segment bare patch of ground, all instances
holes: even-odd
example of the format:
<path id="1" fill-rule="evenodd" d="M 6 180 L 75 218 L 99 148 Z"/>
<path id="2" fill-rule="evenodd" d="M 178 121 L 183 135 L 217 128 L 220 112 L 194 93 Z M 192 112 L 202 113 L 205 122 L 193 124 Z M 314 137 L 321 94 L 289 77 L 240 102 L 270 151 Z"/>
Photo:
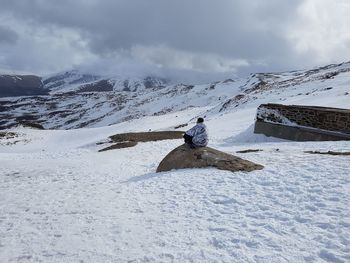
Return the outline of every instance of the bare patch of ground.
<path id="1" fill-rule="evenodd" d="M 107 147 L 100 150 L 98 151 L 101 152 L 109 150 L 118 149 L 136 146 L 138 142 L 145 142 L 165 140 L 178 139 L 182 139 L 183 137 L 184 132 L 182 131 L 161 131 L 159 132 L 147 132 L 131 133 L 117 134 L 109 137 L 114 144 L 108 147 Z"/>
<path id="2" fill-rule="evenodd" d="M 335 155 L 346 156 L 350 156 L 350 152 L 339 152 L 329 151 L 325 152 L 315 151 L 305 151 L 304 153 L 314 154 L 329 155 Z"/>
<path id="3" fill-rule="evenodd" d="M 183 136 L 184 132 L 180 131 L 162 131 L 158 132 L 147 132 L 131 133 L 117 134 L 109 137 L 114 142 L 123 142 L 127 141 L 144 142 L 155 141 L 173 139 L 179 139 L 183 138 Z"/>
<path id="4" fill-rule="evenodd" d="M 246 149 L 248 150 L 244 150 L 236 151 L 236 153 L 244 153 L 259 152 L 264 150 L 261 149 Z"/>
<path id="5" fill-rule="evenodd" d="M 133 147 L 137 145 L 137 142 L 119 142 L 121 143 L 117 143 L 105 148 L 104 148 L 98 151 L 101 152 L 110 150 L 119 149 Z"/>

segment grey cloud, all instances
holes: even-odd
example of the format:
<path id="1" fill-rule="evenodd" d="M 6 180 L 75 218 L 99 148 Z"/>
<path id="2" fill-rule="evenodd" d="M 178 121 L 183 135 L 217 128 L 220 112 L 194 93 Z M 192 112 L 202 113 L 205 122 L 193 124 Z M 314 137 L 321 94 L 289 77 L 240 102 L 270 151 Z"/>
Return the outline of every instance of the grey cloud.
<path id="1" fill-rule="evenodd" d="M 0 25 L 0 44 L 14 44 L 18 40 L 18 36 L 16 32 L 10 29 L 11 28 L 4 27 Z"/>
<path id="2" fill-rule="evenodd" d="M 239 68 L 237 72 L 242 72 L 258 70 L 271 70 L 277 67 L 284 69 L 295 67 L 302 64 L 305 57 L 300 58 L 293 52 L 293 43 L 287 41 L 285 37 L 287 25 L 296 18 L 296 11 L 303 0 L 286 1 L 274 0 L 216 0 L 88 0 L 30 0 L 26 1 L 18 0 L 2 0 L 0 14 L 12 15 L 15 19 L 29 22 L 34 26 L 45 27 L 67 28 L 76 31 L 87 44 L 90 52 L 102 57 L 110 57 L 116 54 L 127 56 L 131 54 L 131 50 L 136 46 L 165 46 L 176 51 L 200 54 L 212 54 L 230 59 L 242 59 L 250 62 L 251 66 Z M 157 63 L 171 64 L 165 52 L 163 57 L 153 56 Z M 266 66 L 258 66 L 262 61 Z"/>
<path id="3" fill-rule="evenodd" d="M 275 0 L 264 1 L 263 5 L 260 0 L 243 1 L 221 0 L 217 1 L 207 0 L 179 0 L 175 1 L 157 0 L 137 0 L 125 1 L 121 0 L 101 1 L 66 0 L 56 1 L 35 1 L 3 0 L 2 9 L 30 20 L 43 24 L 51 24 L 80 30 L 83 36 L 90 42 L 92 50 L 97 53 L 106 53 L 121 49 L 126 49 L 135 44 L 147 45 L 164 44 L 180 50 L 218 53 L 223 55 L 238 56 L 256 56 L 258 51 L 265 53 L 270 51 L 271 46 L 285 46 L 279 35 L 279 31 L 273 18 L 279 21 L 278 26 L 288 21 L 300 1 L 291 1 L 287 3 Z M 259 29 L 259 23 L 273 22 L 265 25 L 271 29 L 262 33 Z M 247 45 L 258 45 L 259 48 L 246 49 Z"/>

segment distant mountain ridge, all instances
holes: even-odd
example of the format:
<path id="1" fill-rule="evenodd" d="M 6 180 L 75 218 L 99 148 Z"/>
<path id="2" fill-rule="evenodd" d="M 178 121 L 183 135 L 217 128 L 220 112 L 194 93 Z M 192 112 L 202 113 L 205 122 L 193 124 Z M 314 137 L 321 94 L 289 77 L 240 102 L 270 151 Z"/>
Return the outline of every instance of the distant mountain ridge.
<path id="1" fill-rule="evenodd" d="M 118 91 L 135 91 L 159 87 L 163 87 L 170 82 L 164 78 L 154 77 L 153 76 L 128 78 L 120 76 L 115 76 L 109 77 L 92 74 L 82 73 L 77 70 L 72 70 L 46 77 L 42 77 L 33 75 L 0 75 L 0 97 L 12 97 L 29 96 L 46 95 L 55 93 L 76 92 L 95 92 Z"/>
<path id="2" fill-rule="evenodd" d="M 137 91 L 143 89 L 147 89 L 151 88 L 162 87 L 166 85 L 169 81 L 164 78 L 155 77 L 151 76 L 142 77 L 138 77 L 110 76 L 101 76 L 96 74 L 92 74 L 82 73 L 77 70 L 74 70 L 61 73 L 43 79 L 44 87 L 52 93 L 61 93 L 70 91 L 79 92 L 94 92 L 117 91 Z"/>
<path id="3" fill-rule="evenodd" d="M 43 95 L 48 95 L 48 91 L 45 89 L 40 77 L 33 75 L 0 75 L 0 97 L 11 97 L 20 96 Z"/>
<path id="4" fill-rule="evenodd" d="M 282 103 L 288 98 L 299 98 L 307 96 L 341 96 L 350 100 L 350 62 L 331 65 L 310 70 L 275 73 L 263 73 L 253 74 L 247 78 L 235 79 L 228 79 L 213 83 L 199 85 L 177 84 L 170 84 L 170 80 L 163 78 L 150 76 L 129 78 L 118 76 L 102 76 L 95 74 L 88 74 L 77 71 L 69 71 L 42 78 L 35 76 L 28 77 L 18 76 L 0 76 L 0 87 L 6 87 L 6 89 L 0 89 L 0 95 L 9 94 L 9 89 L 14 88 L 14 92 L 0 99 L 0 129 L 10 128 L 28 122 L 42 125 L 45 129 L 71 129 L 85 127 L 96 127 L 114 124 L 144 116 L 160 115 L 192 108 L 203 108 L 202 116 L 213 117 L 217 114 L 221 114 L 241 108 L 248 104 L 260 105 L 258 103 Z"/>

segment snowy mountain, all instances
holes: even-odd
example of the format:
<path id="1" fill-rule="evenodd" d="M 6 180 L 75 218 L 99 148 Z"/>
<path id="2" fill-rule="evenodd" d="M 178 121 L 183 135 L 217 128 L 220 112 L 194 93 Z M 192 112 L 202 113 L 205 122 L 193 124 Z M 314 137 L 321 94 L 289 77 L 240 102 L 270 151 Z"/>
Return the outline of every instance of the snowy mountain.
<path id="1" fill-rule="evenodd" d="M 21 96 L 28 96 L 47 95 L 48 91 L 45 89 L 40 77 L 32 75 L 0 75 L 0 97 Z"/>
<path id="2" fill-rule="evenodd" d="M 59 93 L 72 92 L 96 92 L 119 91 L 139 91 L 152 88 L 162 87 L 168 82 L 166 79 L 148 76 L 146 77 L 133 77 L 133 78 L 121 76 L 102 76 L 94 74 L 81 73 L 77 70 L 73 70 L 65 72 L 46 77 L 43 80 L 44 87 L 49 90 L 50 90 L 51 94 Z"/>
<path id="3" fill-rule="evenodd" d="M 278 73 L 270 73 L 254 74 L 245 79 L 230 79 L 219 82 L 201 85 L 170 84 L 168 80 L 156 77 L 134 78 L 124 78 L 116 76 L 108 77 L 71 71 L 62 73 L 47 77 L 42 80 L 43 86 L 38 85 L 40 91 L 45 90 L 49 95 L 33 96 L 9 97 L 0 99 L 0 129 L 16 126 L 20 123 L 34 123 L 42 125 L 45 129 L 69 129 L 85 127 L 96 127 L 114 124 L 144 116 L 154 116 L 183 110 L 194 107 L 206 107 L 206 111 L 201 114 L 210 116 L 233 110 L 237 107 L 247 104 L 253 104 L 272 102 L 282 103 L 287 99 L 304 95 L 316 97 L 322 97 L 336 93 L 345 100 L 349 99 L 348 90 L 342 86 L 349 80 L 350 62 L 337 65 L 331 65 L 310 70 Z"/>
<path id="4" fill-rule="evenodd" d="M 81 85 L 107 85 L 112 78 L 96 76 L 72 76 L 42 81 L 51 85 L 50 95 L 27 97 L 10 97 L 1 99 L 1 126 L 14 125 L 23 118 L 43 124 L 45 128 L 57 128 L 70 130 L 39 130 L 18 126 L 0 133 L 0 262 L 230 262 L 349 262 L 350 258 L 350 186 L 349 141 L 325 142 L 292 142 L 253 134 L 253 126 L 258 104 L 269 102 L 350 108 L 350 63 L 345 63 L 307 71 L 261 74 L 255 74 L 245 79 L 231 80 L 202 85 L 170 84 L 124 90 L 114 82 L 113 91 L 80 91 Z M 156 173 L 157 166 L 168 153 L 183 143 L 182 139 L 140 142 L 135 147 L 98 152 L 109 145 L 109 136 L 122 133 L 171 130 L 182 124 L 193 125 L 195 116 L 204 116 L 209 132 L 209 146 L 265 166 L 263 170 L 251 172 L 232 172 L 213 169 L 187 169 Z M 326 153 L 330 151 L 344 153 L 343 155 L 309 154 L 317 151 Z M 70 129 L 78 127 L 92 127 L 96 128 Z"/>

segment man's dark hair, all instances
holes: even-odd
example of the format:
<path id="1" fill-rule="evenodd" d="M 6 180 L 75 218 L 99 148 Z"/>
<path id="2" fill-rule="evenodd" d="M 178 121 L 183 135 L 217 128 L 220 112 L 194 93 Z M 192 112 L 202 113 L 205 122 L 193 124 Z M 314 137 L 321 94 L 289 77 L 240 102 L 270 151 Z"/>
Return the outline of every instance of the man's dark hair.
<path id="1" fill-rule="evenodd" d="M 200 118 L 197 119 L 197 123 L 203 123 L 204 121 L 204 119 L 200 117 Z"/>

